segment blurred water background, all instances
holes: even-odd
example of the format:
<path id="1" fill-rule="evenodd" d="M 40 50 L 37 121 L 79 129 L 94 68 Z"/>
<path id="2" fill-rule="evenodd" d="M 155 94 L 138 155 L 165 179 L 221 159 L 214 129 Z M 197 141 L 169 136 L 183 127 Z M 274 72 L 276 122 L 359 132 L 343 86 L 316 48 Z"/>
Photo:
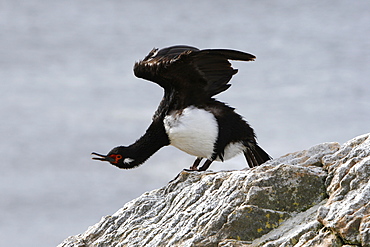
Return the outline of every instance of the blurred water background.
<path id="1" fill-rule="evenodd" d="M 115 146 L 130 144 L 144 133 L 162 96 L 162 89 L 155 84 L 135 78 L 132 71 L 133 63 L 142 58 L 154 47 L 164 47 L 177 44 L 185 44 L 203 48 L 231 48 L 256 54 L 256 62 L 233 62 L 234 67 L 239 69 L 231 88 L 216 97 L 235 107 L 255 129 L 261 146 L 274 157 L 307 148 L 318 143 L 335 141 L 340 143 L 370 130 L 370 85 L 370 1 L 214 1 L 166 1 L 70 0 L 58 1 L 36 0 L 1 0 L 0 5 L 0 111 L 1 115 L 0 242 L 0 246 L 55 246 L 68 236 L 84 232 L 88 227 L 99 221 L 102 216 L 112 214 L 124 204 L 145 192 L 163 186 L 185 168 L 191 165 L 194 158 L 171 147 L 163 148 L 139 168 L 132 170 L 120 170 L 108 164 L 90 160 L 91 151 L 105 153 Z M 241 156 L 224 163 L 213 163 L 211 170 L 243 169 L 247 164 Z"/>

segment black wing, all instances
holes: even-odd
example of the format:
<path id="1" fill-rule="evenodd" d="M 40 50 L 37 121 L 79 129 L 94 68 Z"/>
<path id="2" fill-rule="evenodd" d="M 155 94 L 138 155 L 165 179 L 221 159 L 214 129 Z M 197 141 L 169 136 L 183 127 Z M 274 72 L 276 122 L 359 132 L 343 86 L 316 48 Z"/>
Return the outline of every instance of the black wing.
<path id="1" fill-rule="evenodd" d="M 155 82 L 166 90 L 175 90 L 188 95 L 196 96 L 211 97 L 229 88 L 230 86 L 229 82 L 233 75 L 237 73 L 237 70 L 232 68 L 229 60 L 252 61 L 256 58 L 254 55 L 238 51 L 225 49 L 212 49 L 200 50 L 194 47 L 181 45 L 182 46 L 173 46 L 159 50 L 154 48 L 142 61 L 135 63 L 134 72 L 137 77 Z"/>

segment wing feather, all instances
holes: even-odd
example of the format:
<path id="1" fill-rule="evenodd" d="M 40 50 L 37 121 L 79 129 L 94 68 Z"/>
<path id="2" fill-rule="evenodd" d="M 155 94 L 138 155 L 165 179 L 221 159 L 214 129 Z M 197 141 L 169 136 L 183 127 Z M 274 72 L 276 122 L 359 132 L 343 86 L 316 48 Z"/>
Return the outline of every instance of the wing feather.
<path id="1" fill-rule="evenodd" d="M 195 47 L 180 45 L 166 48 L 159 50 L 154 48 L 142 61 L 135 63 L 134 72 L 137 77 L 155 82 L 166 90 L 174 90 L 178 91 L 182 94 L 192 94 L 191 99 L 195 94 L 204 97 L 211 97 L 228 89 L 232 85 L 228 84 L 233 75 L 237 73 L 237 69 L 233 69 L 229 60 L 252 61 L 255 59 L 254 55 L 239 51 L 226 49 L 210 49 L 200 50 Z"/>

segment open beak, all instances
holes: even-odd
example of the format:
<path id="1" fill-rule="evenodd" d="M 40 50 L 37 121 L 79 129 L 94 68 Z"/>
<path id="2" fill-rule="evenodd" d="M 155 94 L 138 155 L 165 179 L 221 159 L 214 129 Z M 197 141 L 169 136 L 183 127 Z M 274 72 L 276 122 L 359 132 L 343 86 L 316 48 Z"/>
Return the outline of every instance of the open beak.
<path id="1" fill-rule="evenodd" d="M 92 159 L 97 160 L 103 161 L 114 162 L 115 160 L 114 158 L 104 155 L 93 152 L 92 151 L 91 155 L 95 155 L 99 157 L 92 157 Z"/>

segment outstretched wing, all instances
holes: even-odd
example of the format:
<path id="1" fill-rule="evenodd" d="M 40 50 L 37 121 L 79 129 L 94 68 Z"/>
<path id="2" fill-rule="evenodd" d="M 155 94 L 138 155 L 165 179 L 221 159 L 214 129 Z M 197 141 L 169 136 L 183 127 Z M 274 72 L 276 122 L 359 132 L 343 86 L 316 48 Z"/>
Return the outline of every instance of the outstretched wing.
<path id="1" fill-rule="evenodd" d="M 161 50 L 153 49 L 142 61 L 135 63 L 134 72 L 137 77 L 149 80 L 155 82 L 166 90 L 175 90 L 184 94 L 201 95 L 204 97 L 211 97 L 229 88 L 230 86 L 229 82 L 233 75 L 237 73 L 237 70 L 232 68 L 229 60 L 251 61 L 255 59 L 253 55 L 239 51 L 224 49 L 212 49 L 200 50 L 194 47 L 186 46 L 172 46 Z"/>

